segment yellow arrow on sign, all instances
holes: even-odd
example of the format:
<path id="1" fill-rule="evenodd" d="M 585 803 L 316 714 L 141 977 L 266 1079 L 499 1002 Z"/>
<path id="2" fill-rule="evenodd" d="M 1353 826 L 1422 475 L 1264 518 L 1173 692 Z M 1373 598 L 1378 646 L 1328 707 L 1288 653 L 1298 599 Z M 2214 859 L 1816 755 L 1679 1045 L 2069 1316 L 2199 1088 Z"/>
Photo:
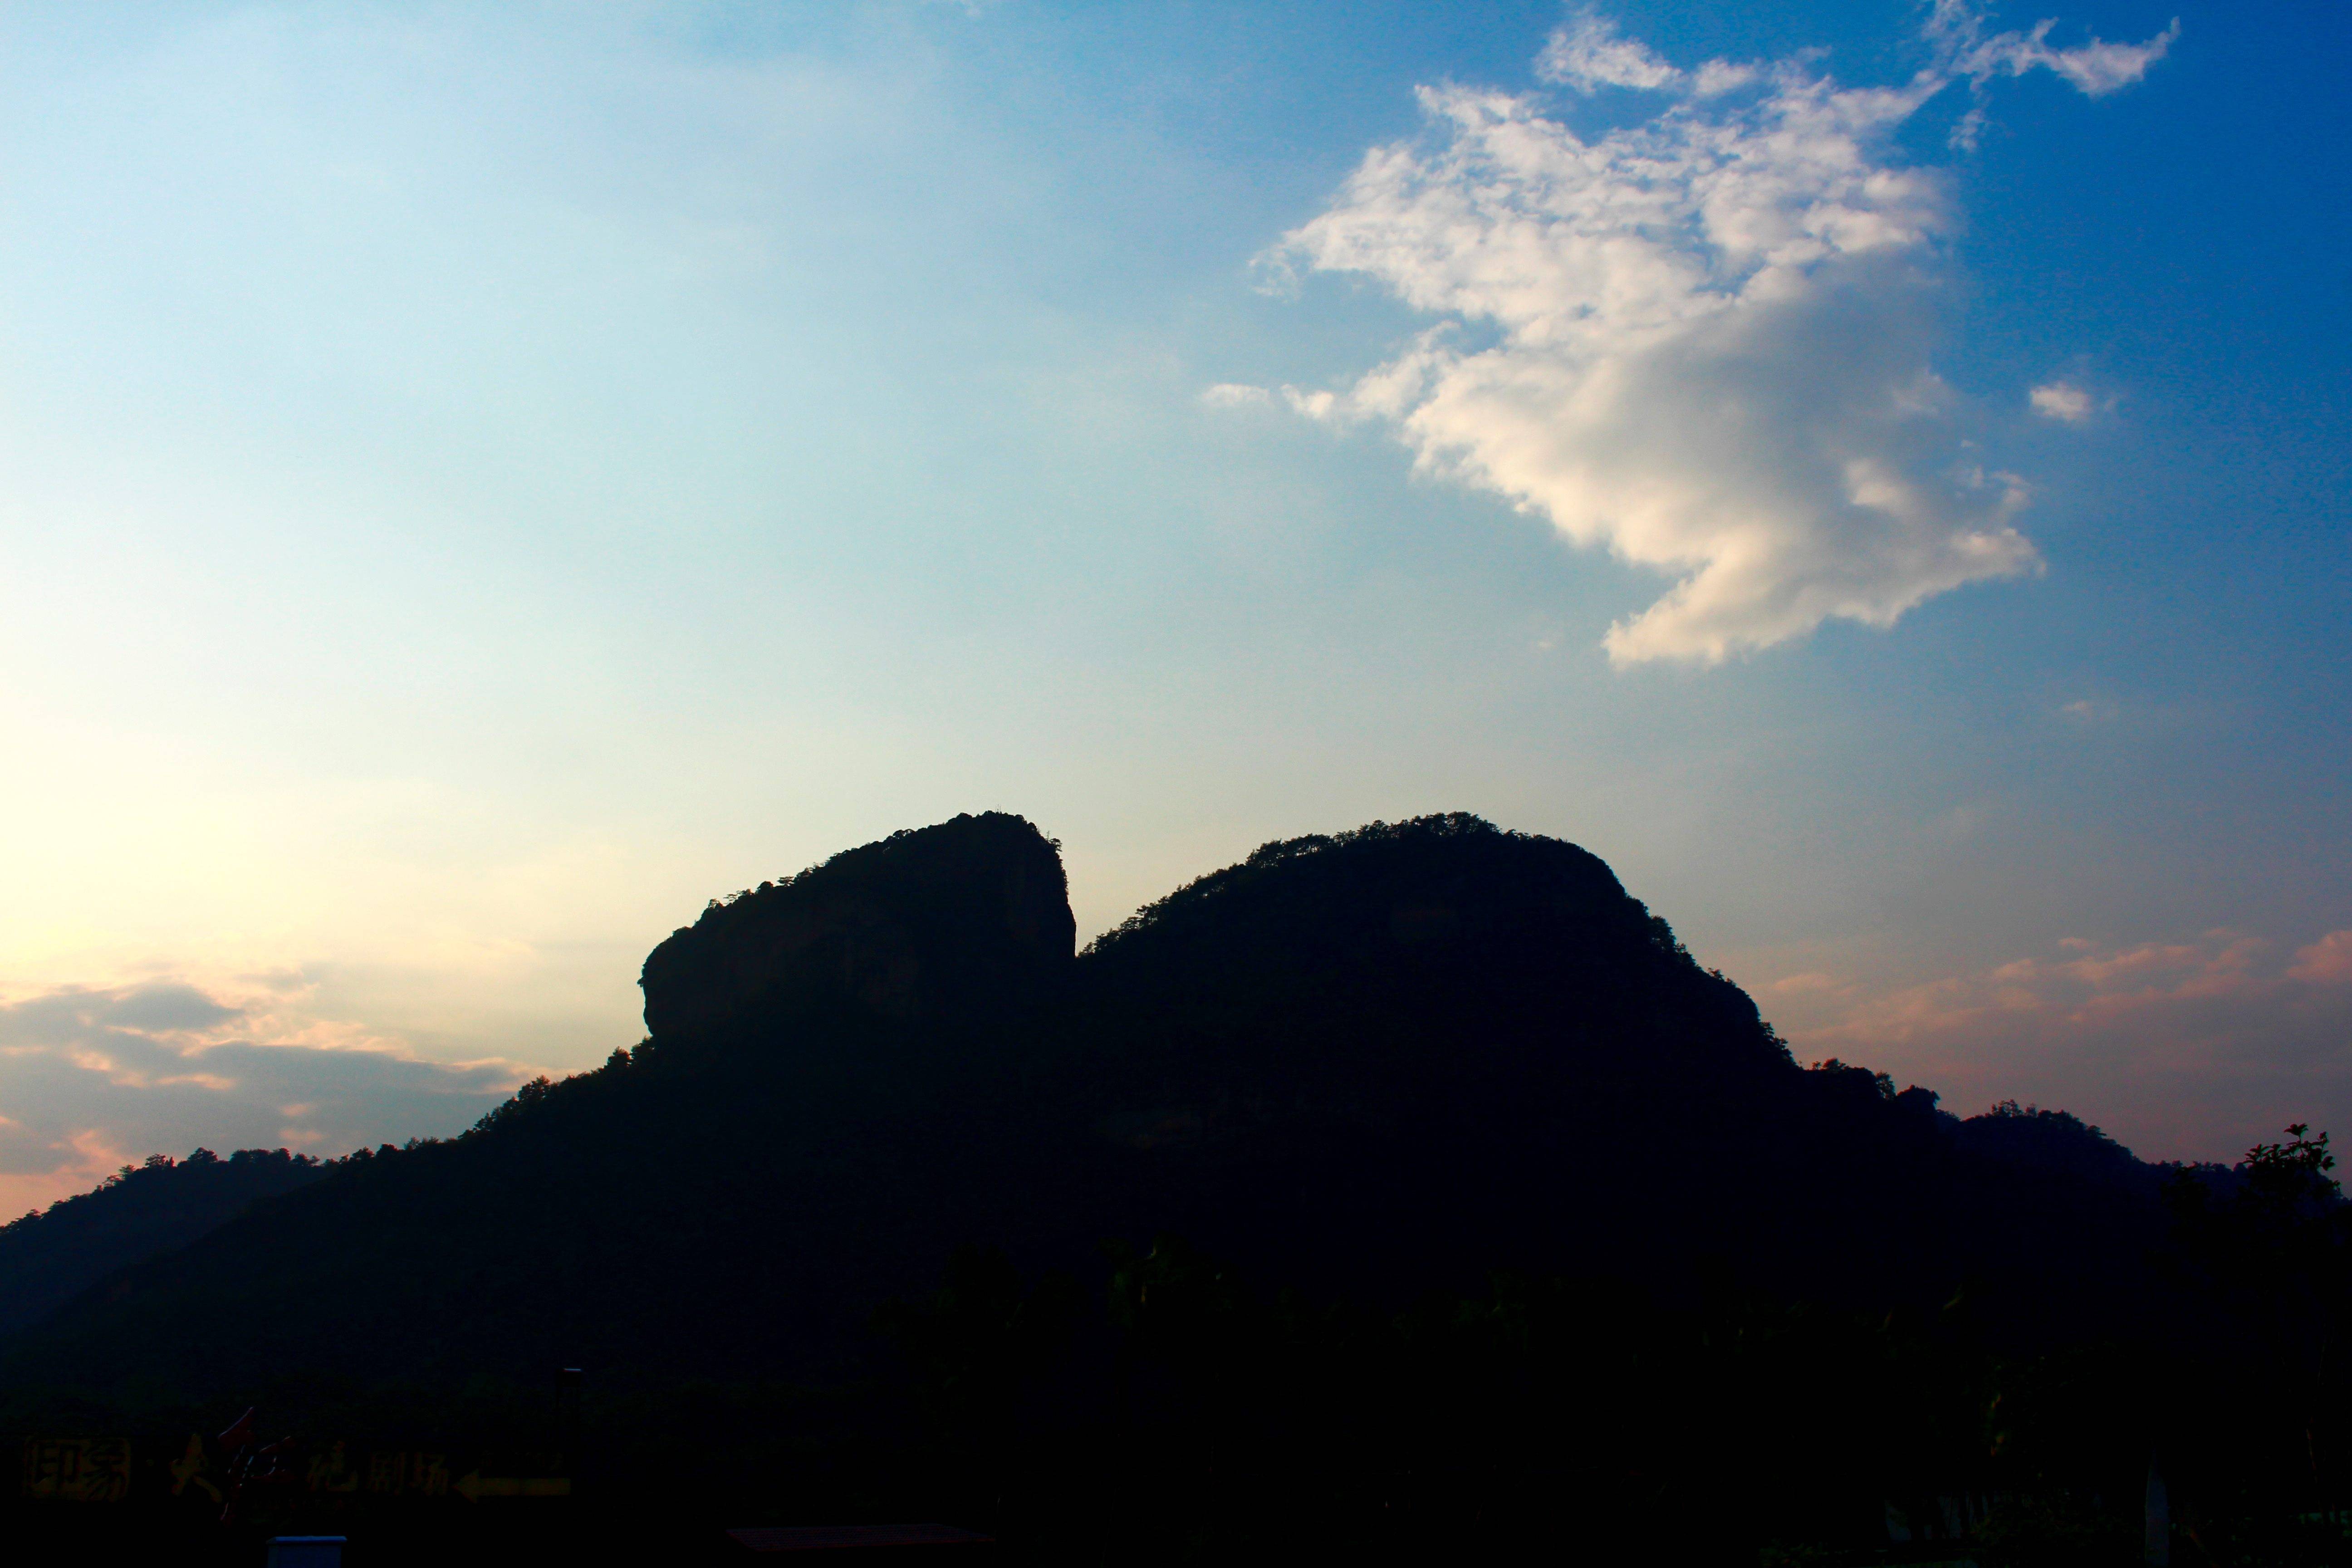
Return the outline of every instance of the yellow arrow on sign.
<path id="1" fill-rule="evenodd" d="M 572 1486 L 570 1478 L 535 1478 L 484 1477 L 478 1472 L 469 1472 L 455 1485 L 455 1490 L 471 1501 L 485 1497 L 542 1497 L 569 1496 Z"/>

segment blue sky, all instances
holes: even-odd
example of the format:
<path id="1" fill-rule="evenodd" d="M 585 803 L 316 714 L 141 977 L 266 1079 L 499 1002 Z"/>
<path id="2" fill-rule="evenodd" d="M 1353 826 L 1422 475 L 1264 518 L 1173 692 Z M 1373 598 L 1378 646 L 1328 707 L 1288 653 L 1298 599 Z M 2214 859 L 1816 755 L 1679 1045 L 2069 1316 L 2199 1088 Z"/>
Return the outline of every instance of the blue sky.
<path id="1" fill-rule="evenodd" d="M 1052 5 L 13 6 L 0 25 L 0 1201 L 38 1203 L 152 1150 L 278 1142 L 326 1152 L 462 1126 L 523 1071 L 575 1069 L 638 1037 L 636 963 L 707 899 L 957 810 L 1020 810 L 1065 842 L 1082 932 L 1273 837 L 1447 808 L 1581 842 L 1756 997 L 1809 1059 L 1835 1053 L 1937 1088 L 1964 1112 L 2007 1096 L 2070 1106 L 2152 1157 L 2223 1157 L 2292 1119 L 2352 1129 L 2352 899 L 2347 878 L 2347 594 L 2352 24 L 2322 7 L 1793 5 Z"/>

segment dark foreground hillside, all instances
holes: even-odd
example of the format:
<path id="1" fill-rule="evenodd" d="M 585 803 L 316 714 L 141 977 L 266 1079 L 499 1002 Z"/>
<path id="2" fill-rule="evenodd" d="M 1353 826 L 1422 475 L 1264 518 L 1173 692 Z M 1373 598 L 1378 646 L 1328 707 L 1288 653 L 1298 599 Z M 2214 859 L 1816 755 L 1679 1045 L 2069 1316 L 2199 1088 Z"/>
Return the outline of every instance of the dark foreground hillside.
<path id="1" fill-rule="evenodd" d="M 153 1155 L 139 1167 L 126 1166 L 95 1191 L 58 1202 L 0 1229 L 0 1337 L 35 1323 L 101 1280 L 133 1264 L 178 1249 L 205 1236 L 258 1202 L 307 1184 L 325 1173 L 318 1160 L 280 1151 L 239 1150 L 225 1159 L 199 1148 L 185 1161 Z"/>
<path id="2" fill-rule="evenodd" d="M 1078 954 L 1056 847 L 1021 819 L 990 814 L 899 835 L 709 909 L 646 963 L 647 1040 L 589 1075 L 530 1089 L 467 1137 L 377 1153 L 115 1276 L 5 1349 L 0 1414 L 186 1431 L 257 1402 L 289 1431 L 359 1432 L 394 1454 L 473 1442 L 598 1478 L 606 1507 L 689 1485 L 713 1508 L 960 1510 L 1065 1550 L 1138 1507 L 1152 1551 L 1209 1550 L 1233 1530 L 1516 1536 L 1561 1507 L 1631 1541 L 1676 1521 L 1709 1551 L 1753 1553 L 1777 1533 L 1885 1544 L 1890 1517 L 1970 1521 L 2026 1459 L 2112 1552 L 2123 1504 L 2238 1331 L 2146 1166 L 2071 1118 L 2020 1111 L 1963 1122 L 1858 1068 L 1801 1068 L 1738 987 L 1702 968 L 1593 856 L 1456 816 L 1276 844 L 1155 904 Z M 2168 1415 L 2130 1370 L 2181 1368 Z M 2251 1234 L 2216 1187 L 2203 1235 Z M 587 1368 L 582 1414 L 556 1405 L 561 1368 Z M 2068 1366 L 2028 1390 L 2016 1368 Z M 2277 1211 L 2300 1224 L 2317 1187 Z"/>

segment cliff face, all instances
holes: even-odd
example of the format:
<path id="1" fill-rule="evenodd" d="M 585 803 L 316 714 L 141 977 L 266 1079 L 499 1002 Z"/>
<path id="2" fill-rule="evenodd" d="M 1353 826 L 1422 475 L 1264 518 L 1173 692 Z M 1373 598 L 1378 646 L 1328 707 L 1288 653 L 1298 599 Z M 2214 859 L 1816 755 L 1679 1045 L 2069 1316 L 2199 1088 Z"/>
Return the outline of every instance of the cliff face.
<path id="1" fill-rule="evenodd" d="M 649 1033 L 662 1046 L 747 1040 L 819 1020 L 946 1021 L 1020 998 L 1053 982 L 1074 960 L 1075 928 L 1057 847 L 1022 816 L 990 812 L 900 834 L 840 855 L 801 875 L 710 906 L 694 926 L 679 930 L 649 954 L 641 975 Z"/>

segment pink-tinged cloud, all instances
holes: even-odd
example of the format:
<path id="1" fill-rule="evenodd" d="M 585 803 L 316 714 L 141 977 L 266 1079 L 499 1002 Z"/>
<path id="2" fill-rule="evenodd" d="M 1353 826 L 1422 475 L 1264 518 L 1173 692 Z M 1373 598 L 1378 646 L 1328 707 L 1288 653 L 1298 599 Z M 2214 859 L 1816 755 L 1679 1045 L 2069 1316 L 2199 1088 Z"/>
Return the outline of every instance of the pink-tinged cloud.
<path id="1" fill-rule="evenodd" d="M 2231 1159 L 2290 1121 L 2307 1121 L 2352 1140 L 2352 931 L 2334 931 L 2285 955 L 2277 944 L 2238 931 L 2212 931 L 2196 940 L 2116 948 L 2076 939 L 2060 944 L 2059 952 L 1882 993 L 1843 986 L 1843 1015 L 1822 1026 L 1791 1032 L 1799 1054 L 1862 1062 L 1943 1092 L 1948 1108 L 1966 1113 L 2010 1097 L 2071 1110 L 2113 1132 L 2146 1158 Z M 1824 989 L 1809 974 L 1806 991 Z"/>
<path id="2" fill-rule="evenodd" d="M 0 1221 L 93 1186 L 121 1165 L 160 1152 L 182 1156 L 201 1144 L 223 1152 L 244 1147 L 309 1149 L 333 1154 L 357 1146 L 456 1132 L 502 1100 L 532 1068 L 500 1059 L 443 1064 L 420 1058 L 404 1044 L 310 1012 L 306 987 L 270 984 L 238 990 L 164 981 L 123 987 L 68 986 L 0 1003 Z"/>
<path id="3" fill-rule="evenodd" d="M 2332 932 L 2295 953 L 2298 963 L 2287 972 L 2290 978 L 2318 985 L 2352 985 L 2352 931 Z"/>

